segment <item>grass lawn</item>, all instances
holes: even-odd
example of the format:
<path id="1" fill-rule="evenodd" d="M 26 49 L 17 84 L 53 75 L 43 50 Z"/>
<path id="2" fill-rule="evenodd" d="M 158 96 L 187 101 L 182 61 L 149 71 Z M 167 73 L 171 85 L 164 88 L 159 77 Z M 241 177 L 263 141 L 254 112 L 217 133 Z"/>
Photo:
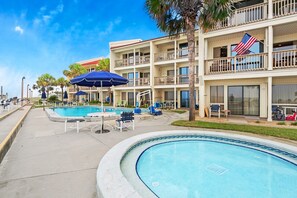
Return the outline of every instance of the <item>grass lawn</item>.
<path id="1" fill-rule="evenodd" d="M 166 110 L 164 111 L 177 113 L 179 114 L 182 114 L 188 111 L 184 110 Z"/>
<path id="2" fill-rule="evenodd" d="M 297 141 L 297 126 L 294 130 L 294 128 L 287 128 L 267 127 L 263 126 L 245 125 L 238 124 L 224 123 L 209 122 L 201 121 L 193 121 L 179 120 L 172 123 L 172 125 L 176 126 L 193 127 L 200 128 L 217 129 L 228 130 L 244 132 L 256 134 L 263 135 L 278 137 Z"/>

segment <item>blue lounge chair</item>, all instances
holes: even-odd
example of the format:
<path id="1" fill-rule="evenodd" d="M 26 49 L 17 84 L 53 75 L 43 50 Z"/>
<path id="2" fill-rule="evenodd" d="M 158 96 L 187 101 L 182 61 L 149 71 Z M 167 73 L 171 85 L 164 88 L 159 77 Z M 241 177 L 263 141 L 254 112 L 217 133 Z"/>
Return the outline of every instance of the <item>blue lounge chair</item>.
<path id="1" fill-rule="evenodd" d="M 121 115 L 120 119 L 116 120 L 116 128 L 121 130 L 119 131 L 122 132 L 123 128 L 127 128 L 131 126 L 134 131 L 135 126 L 134 119 L 134 113 L 132 112 L 122 112 Z"/>
<path id="2" fill-rule="evenodd" d="M 162 111 L 156 110 L 154 106 L 150 106 L 149 109 L 151 115 L 153 115 L 157 116 L 158 115 L 162 115 Z"/>
<path id="3" fill-rule="evenodd" d="M 209 109 L 209 116 L 210 118 L 212 114 L 215 113 L 216 113 L 219 118 L 220 118 L 220 105 L 218 104 L 212 104 Z"/>

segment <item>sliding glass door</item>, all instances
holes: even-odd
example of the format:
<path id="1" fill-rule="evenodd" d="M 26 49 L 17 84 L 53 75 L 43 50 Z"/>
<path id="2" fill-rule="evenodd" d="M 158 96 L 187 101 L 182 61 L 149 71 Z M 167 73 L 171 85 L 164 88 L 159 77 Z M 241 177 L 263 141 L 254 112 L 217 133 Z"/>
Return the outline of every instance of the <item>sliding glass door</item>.
<path id="1" fill-rule="evenodd" d="M 229 86 L 228 89 L 228 109 L 232 111 L 230 112 L 234 115 L 245 115 L 258 116 L 260 111 L 260 97 L 259 86 Z"/>

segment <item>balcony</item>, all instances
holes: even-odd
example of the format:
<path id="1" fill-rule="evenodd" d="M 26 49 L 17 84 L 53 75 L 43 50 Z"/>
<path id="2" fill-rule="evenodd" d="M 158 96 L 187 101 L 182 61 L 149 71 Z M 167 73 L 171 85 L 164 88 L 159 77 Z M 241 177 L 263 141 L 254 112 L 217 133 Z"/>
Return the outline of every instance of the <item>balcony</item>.
<path id="1" fill-rule="evenodd" d="M 267 66 L 267 53 L 262 53 L 258 54 L 244 55 L 239 56 L 222 58 L 218 58 L 205 61 L 205 75 L 212 74 L 233 73 L 240 72 L 258 71 L 267 69 L 266 64 Z"/>
<path id="2" fill-rule="evenodd" d="M 135 79 L 135 86 L 149 86 L 150 84 L 150 78 L 139 78 Z"/>
<path id="3" fill-rule="evenodd" d="M 155 83 L 155 85 L 174 85 L 175 83 L 174 76 L 166 76 L 162 77 L 155 77 L 154 81 Z"/>
<path id="4" fill-rule="evenodd" d="M 164 52 L 155 53 L 154 60 L 156 62 L 166 61 L 170 60 L 174 60 L 176 56 L 176 59 L 188 58 L 188 48 L 183 48 L 185 49 L 179 49 L 176 51 L 176 55 L 175 57 L 175 53 L 174 51 L 170 51 Z M 195 55 L 197 58 L 198 54 L 198 50 L 199 50 L 197 46 L 195 49 Z"/>
<path id="5" fill-rule="evenodd" d="M 135 59 L 135 65 L 148 64 L 150 63 L 150 55 L 145 55 L 147 56 L 136 56 Z"/>
<path id="6" fill-rule="evenodd" d="M 297 0 L 277 0 L 273 1 L 273 17 L 275 18 L 288 15 L 295 14 L 297 13 Z"/>
<path id="7" fill-rule="evenodd" d="M 277 69 L 292 68 L 297 68 L 297 50 L 295 49 L 293 50 L 287 50 L 283 51 L 273 52 L 273 69 Z"/>
<path id="8" fill-rule="evenodd" d="M 180 85 L 185 84 L 189 84 L 189 76 L 187 75 L 178 75 L 177 77 L 176 84 Z M 194 74 L 195 82 L 196 83 L 200 82 L 199 81 L 198 79 L 198 75 L 196 74 Z"/>

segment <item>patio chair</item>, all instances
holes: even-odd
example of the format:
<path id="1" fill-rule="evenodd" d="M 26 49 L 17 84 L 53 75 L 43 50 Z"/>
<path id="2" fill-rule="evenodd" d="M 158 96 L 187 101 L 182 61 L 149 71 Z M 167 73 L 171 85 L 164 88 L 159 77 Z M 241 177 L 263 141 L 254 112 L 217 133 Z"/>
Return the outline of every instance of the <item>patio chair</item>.
<path id="1" fill-rule="evenodd" d="M 86 122 L 86 120 L 84 119 L 67 119 L 66 118 L 64 127 L 65 129 L 65 133 L 67 132 L 67 128 L 74 129 L 76 129 L 77 133 L 79 133 L 80 127 L 81 129 L 80 124 L 82 122 Z"/>
<path id="2" fill-rule="evenodd" d="M 122 105 L 122 101 L 118 101 L 117 103 L 117 107 L 121 107 Z"/>
<path id="3" fill-rule="evenodd" d="M 132 127 L 133 131 L 135 127 L 134 118 L 134 113 L 132 112 L 122 112 L 120 116 L 120 119 L 117 119 L 116 122 L 116 129 L 120 129 L 120 132 L 122 132 L 124 128 L 129 129 L 127 128 Z"/>
<path id="4" fill-rule="evenodd" d="M 293 115 L 288 115 L 286 118 L 287 121 L 296 121 L 297 115 L 297 114 L 294 110 L 293 113 Z"/>
<path id="5" fill-rule="evenodd" d="M 125 107 L 127 106 L 127 101 L 125 100 L 122 101 L 122 106 Z"/>
<path id="6" fill-rule="evenodd" d="M 209 117 L 211 117 L 213 113 L 217 114 L 218 118 L 220 118 L 220 105 L 218 104 L 212 104 L 211 106 L 210 104 L 209 111 Z"/>
<path id="7" fill-rule="evenodd" d="M 162 111 L 158 110 L 156 110 L 154 106 L 150 106 L 149 109 L 151 115 L 156 115 L 154 116 L 162 115 Z"/>

